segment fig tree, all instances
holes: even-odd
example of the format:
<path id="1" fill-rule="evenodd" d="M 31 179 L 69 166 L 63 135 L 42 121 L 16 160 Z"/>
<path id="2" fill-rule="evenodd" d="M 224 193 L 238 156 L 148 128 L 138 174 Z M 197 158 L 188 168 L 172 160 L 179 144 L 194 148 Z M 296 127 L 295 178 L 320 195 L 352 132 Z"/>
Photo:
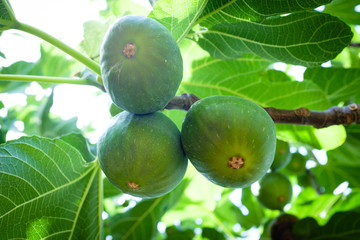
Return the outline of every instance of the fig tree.
<path id="1" fill-rule="evenodd" d="M 144 115 L 138 115 L 123 111 L 114 117 L 108 127 L 98 141 L 98 157 L 101 169 L 108 178 L 110 182 L 125 193 L 142 198 L 153 198 L 161 196 L 167 193 L 177 186 L 184 176 L 187 166 L 187 159 L 182 148 L 180 136 L 180 132 L 174 123 L 166 116 L 160 112 Z"/>
<path id="2" fill-rule="evenodd" d="M 274 171 L 280 169 L 284 167 L 289 163 L 291 159 L 291 155 L 289 143 L 284 141 L 280 140 L 277 139 L 276 144 L 276 148 L 274 160 L 271 166 L 271 169 Z"/>
<path id="3" fill-rule="evenodd" d="M 120 18 L 110 27 L 105 36 L 101 47 L 100 56 L 100 64 L 103 83 L 113 102 L 120 108 L 133 113 L 142 114 L 150 113 L 164 108 L 170 100 L 174 97 L 182 79 L 183 73 L 183 65 L 181 53 L 175 40 L 168 29 L 155 20 L 143 16 L 129 15 Z"/>
<path id="4" fill-rule="evenodd" d="M 260 187 L 259 191 L 259 195 L 257 197 L 259 201 L 264 207 L 275 210 L 282 210 L 285 205 L 290 201 L 292 194 L 292 186 L 287 176 L 281 173 L 277 172 L 270 172 L 265 175 L 259 182 Z"/>
<path id="5" fill-rule="evenodd" d="M 193 104 L 186 115 L 182 127 L 182 142 L 186 153 L 191 162 L 197 170 L 214 183 L 224 187 L 236 188 L 248 186 L 262 177 L 269 169 L 274 158 L 276 140 L 275 125 L 271 118 L 263 108 L 253 102 L 240 97 L 230 96 L 211 96 L 200 100 Z"/>

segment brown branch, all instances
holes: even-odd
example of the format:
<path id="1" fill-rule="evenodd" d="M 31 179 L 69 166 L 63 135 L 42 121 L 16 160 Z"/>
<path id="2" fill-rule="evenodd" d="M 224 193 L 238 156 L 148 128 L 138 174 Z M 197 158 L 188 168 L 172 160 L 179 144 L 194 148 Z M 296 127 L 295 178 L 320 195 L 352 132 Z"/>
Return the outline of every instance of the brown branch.
<path id="1" fill-rule="evenodd" d="M 324 128 L 333 125 L 348 125 L 353 123 L 360 124 L 360 105 L 354 103 L 343 107 L 339 107 L 335 106 L 328 109 L 324 111 L 313 111 L 306 108 L 299 108 L 294 110 L 276 109 L 278 108 L 268 107 L 264 108 L 268 113 L 276 124 L 282 124 L 305 125 L 310 125 L 316 128 Z M 187 111 L 199 98 L 192 94 L 182 94 L 173 98 L 170 102 L 165 108 L 168 109 L 178 109 Z"/>
<path id="2" fill-rule="evenodd" d="M 360 43 L 356 43 L 352 42 L 348 45 L 351 47 L 360 47 Z"/>
<path id="3" fill-rule="evenodd" d="M 199 100 L 200 99 L 196 96 L 192 94 L 188 94 L 184 93 L 182 94 L 174 97 L 168 104 L 165 108 L 166 109 L 175 109 L 188 111 L 192 104 Z"/>

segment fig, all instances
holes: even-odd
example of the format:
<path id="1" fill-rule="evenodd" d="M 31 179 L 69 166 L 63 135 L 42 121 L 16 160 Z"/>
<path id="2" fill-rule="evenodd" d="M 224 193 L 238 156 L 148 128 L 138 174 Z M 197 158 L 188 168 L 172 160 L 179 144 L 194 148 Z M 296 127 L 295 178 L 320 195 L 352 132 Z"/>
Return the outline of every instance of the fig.
<path id="1" fill-rule="evenodd" d="M 138 197 L 145 198 L 153 198 L 161 196 L 169 192 L 178 185 L 184 176 L 187 168 L 187 160 L 181 144 L 180 131 L 172 121 L 166 116 L 160 112 L 144 115 L 138 115 L 123 111 L 114 117 L 107 128 L 99 139 L 98 144 L 98 157 L 101 169 L 112 184 L 125 193 Z"/>
<path id="2" fill-rule="evenodd" d="M 274 160 L 271 166 L 271 169 L 274 171 L 280 169 L 284 167 L 290 162 L 291 158 L 290 146 L 289 143 L 281 140 L 277 139 L 276 144 L 276 148 Z"/>
<path id="3" fill-rule="evenodd" d="M 270 172 L 265 175 L 259 182 L 260 187 L 258 196 L 257 197 L 258 200 L 264 207 L 275 210 L 282 210 L 285 205 L 290 201 L 292 194 L 292 186 L 287 176 L 281 173 L 277 172 Z"/>
<path id="4" fill-rule="evenodd" d="M 182 79 L 183 73 L 183 60 L 178 45 L 168 29 L 155 20 L 147 17 L 134 15 L 129 15 L 120 18 L 111 26 L 105 35 L 100 52 L 100 65 L 102 78 L 105 89 L 109 94 L 114 104 L 120 108 L 133 113 L 142 114 L 151 113 L 164 108 L 170 100 L 174 97 Z"/>
<path id="5" fill-rule="evenodd" d="M 191 162 L 198 171 L 215 184 L 225 187 L 234 188 L 242 188 L 250 185 L 262 177 L 269 169 L 274 159 L 276 140 L 275 124 L 271 118 L 265 110 L 254 102 L 235 96 L 211 96 L 202 99 L 194 103 L 187 113 L 183 122 L 181 134 L 183 146 L 186 154 Z"/>
<path id="6" fill-rule="evenodd" d="M 294 175 L 300 175 L 306 171 L 306 161 L 307 161 L 306 157 L 299 153 L 300 152 L 296 152 L 292 154 L 292 157 L 289 164 L 284 169 L 286 173 Z"/>
<path id="7" fill-rule="evenodd" d="M 270 224 L 270 235 L 272 240 L 294 240 L 296 239 L 292 231 L 294 224 L 298 221 L 298 217 L 294 215 L 290 214 L 282 213 L 282 214 L 272 220 Z"/>

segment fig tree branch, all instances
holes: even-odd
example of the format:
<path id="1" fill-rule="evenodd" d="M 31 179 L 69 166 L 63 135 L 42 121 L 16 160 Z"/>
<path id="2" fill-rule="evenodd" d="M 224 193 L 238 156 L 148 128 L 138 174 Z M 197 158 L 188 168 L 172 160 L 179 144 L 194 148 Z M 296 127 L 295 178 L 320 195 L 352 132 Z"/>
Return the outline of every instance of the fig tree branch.
<path id="1" fill-rule="evenodd" d="M 305 125 L 310 125 L 316 128 L 324 128 L 333 125 L 348 125 L 353 123 L 360 124 L 360 105 L 353 103 L 346 106 L 340 107 L 335 106 L 323 111 L 313 111 L 306 108 L 300 108 L 292 110 L 274 108 L 272 107 L 264 107 L 275 123 L 280 124 Z M 187 111 L 199 98 L 192 94 L 182 94 L 178 96 L 175 96 L 165 108 L 166 109 L 178 109 Z"/>

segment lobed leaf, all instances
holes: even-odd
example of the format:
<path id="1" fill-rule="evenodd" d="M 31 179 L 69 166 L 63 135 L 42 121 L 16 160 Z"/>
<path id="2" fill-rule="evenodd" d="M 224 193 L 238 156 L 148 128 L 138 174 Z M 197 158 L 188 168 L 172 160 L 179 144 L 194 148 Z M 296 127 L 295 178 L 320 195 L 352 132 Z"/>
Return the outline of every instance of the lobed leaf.
<path id="1" fill-rule="evenodd" d="M 359 138 L 360 126 L 353 126 L 347 129 L 348 134 L 346 142 L 340 147 L 331 151 L 327 152 L 328 161 L 327 161 L 326 165 L 320 165 L 314 168 L 313 171 L 317 177 L 318 182 L 321 187 L 324 188 L 325 192 L 330 193 L 342 183 L 346 181 L 349 183 L 349 187 L 353 188 L 360 188 L 360 179 L 358 178 L 358 174 L 360 170 L 360 151 L 359 146 L 360 142 Z"/>
<path id="2" fill-rule="evenodd" d="M 80 46 L 86 53 L 90 58 L 94 59 L 98 59 L 100 55 L 100 50 L 103 39 L 106 32 L 110 26 L 113 22 L 114 18 L 110 18 L 103 22 L 94 20 L 85 22 L 83 25 L 84 29 L 84 34 L 83 32 L 84 39 L 85 40 L 81 41 Z"/>
<path id="3" fill-rule="evenodd" d="M 352 97 L 356 96 L 360 96 L 360 92 L 358 91 L 360 87 L 360 69 L 354 68 L 349 69 L 341 68 L 308 68 L 304 74 L 304 81 L 311 81 L 318 85 L 325 93 L 327 98 L 332 104 L 336 105 L 342 102 L 348 102 Z"/>
<path id="4" fill-rule="evenodd" d="M 81 239 L 85 236 L 92 239 L 101 239 L 101 210 L 99 190 L 101 187 L 101 178 L 100 169 L 96 162 L 86 163 L 80 152 L 71 145 L 60 139 L 46 139 L 48 138 L 32 137 L 25 137 L 0 145 L 0 217 L 1 239 L 40 239 L 44 238 Z"/>
<path id="5" fill-rule="evenodd" d="M 357 0 L 333 0 L 330 4 L 326 5 L 326 6 L 323 12 L 328 13 L 334 15 L 338 17 L 347 23 L 356 25 L 360 24 L 360 13 L 357 11 L 355 11 L 355 7 L 359 5 L 359 1 Z"/>
<path id="6" fill-rule="evenodd" d="M 167 194 L 161 197 L 154 199 L 143 200 L 134 207 L 123 213 L 117 214 L 109 218 L 106 222 L 110 230 L 112 237 L 116 239 L 151 239 L 157 232 L 157 224 L 165 213 L 177 203 L 188 183 L 186 180 L 180 183 L 174 190 Z"/>
<path id="7" fill-rule="evenodd" d="M 235 59 L 240 57 L 245 53 L 252 53 L 270 60 L 283 62 L 296 65 L 313 66 L 325 62 L 334 58 L 349 44 L 353 34 L 349 26 L 348 26 L 337 18 L 330 15 L 316 12 L 300 12 L 284 16 L 280 16 L 266 19 L 261 22 L 253 22 L 245 20 L 241 20 L 231 23 L 222 23 L 213 26 L 206 31 L 200 32 L 198 43 L 201 47 L 207 51 L 214 57 L 222 59 Z"/>
<path id="8" fill-rule="evenodd" d="M 162 24 L 169 29 L 176 41 L 179 43 L 193 27 L 197 19 L 202 12 L 209 0 L 173 0 L 167 1 L 163 0 L 159 0 L 154 7 L 152 11 L 148 16 L 158 21 Z"/>
<path id="9" fill-rule="evenodd" d="M 311 218 L 307 218 L 299 220 L 293 227 L 293 232 L 297 239 L 302 240 L 302 239 L 311 240 L 333 240 L 340 239 L 355 240 L 359 238 L 360 234 L 360 214 L 356 212 L 350 212 L 339 212 L 334 214 L 325 226 L 319 226 L 315 220 Z"/>
<path id="10" fill-rule="evenodd" d="M 260 1 L 254 0 L 210 0 L 197 21 L 200 25 L 208 28 L 214 25 L 222 23 L 231 23 L 243 20 L 258 22 L 270 16 L 289 13 L 313 9 L 324 4 L 331 2 L 331 0 L 323 0 L 319 1 L 313 0 L 305 0 L 300 2 L 296 0 L 279 1 L 273 0 Z"/>
<path id="11" fill-rule="evenodd" d="M 8 29 L 12 27 L 16 21 L 16 19 L 12 8 L 9 1 L 7 0 L 1 0 L 0 3 L 0 32 Z"/>

